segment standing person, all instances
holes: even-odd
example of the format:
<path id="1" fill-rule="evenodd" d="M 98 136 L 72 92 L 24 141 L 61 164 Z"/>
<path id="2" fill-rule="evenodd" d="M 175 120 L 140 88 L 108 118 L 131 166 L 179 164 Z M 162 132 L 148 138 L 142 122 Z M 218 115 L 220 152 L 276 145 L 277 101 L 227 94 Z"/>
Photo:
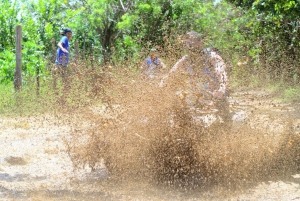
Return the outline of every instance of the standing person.
<path id="1" fill-rule="evenodd" d="M 56 58 L 55 62 L 54 77 L 54 88 L 56 88 L 57 73 L 58 74 L 62 77 L 62 79 L 65 85 L 68 85 L 68 81 L 67 79 L 69 71 L 68 73 L 69 50 L 70 52 L 69 43 L 70 39 L 71 41 L 72 35 L 72 30 L 69 28 L 65 28 L 61 33 L 62 36 L 58 44 L 56 45 L 58 46 Z"/>
<path id="2" fill-rule="evenodd" d="M 157 77 L 162 69 L 166 68 L 166 67 L 163 61 L 159 58 L 159 54 L 158 54 L 157 50 L 153 49 L 151 49 L 149 55 L 143 64 L 141 68 L 142 73 L 148 77 L 150 78 L 154 78 Z"/>
<path id="3" fill-rule="evenodd" d="M 69 41 L 70 41 L 72 37 L 72 33 L 71 29 L 67 28 L 65 28 L 61 34 L 62 36 L 58 44 L 57 55 L 55 62 L 57 65 L 66 66 L 68 65 L 69 53 Z"/>

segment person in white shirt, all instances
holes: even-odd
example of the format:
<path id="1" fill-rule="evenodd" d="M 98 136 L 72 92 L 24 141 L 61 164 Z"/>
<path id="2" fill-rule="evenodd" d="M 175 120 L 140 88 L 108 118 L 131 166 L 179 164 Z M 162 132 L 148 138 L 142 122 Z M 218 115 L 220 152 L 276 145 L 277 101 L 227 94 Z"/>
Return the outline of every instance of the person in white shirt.
<path id="1" fill-rule="evenodd" d="M 178 71 L 185 71 L 194 76 L 202 77 L 206 77 L 208 81 L 207 83 L 204 83 L 204 87 L 213 97 L 218 99 L 223 98 L 227 95 L 228 81 L 227 71 L 227 67 L 225 62 L 216 48 L 208 48 L 202 49 L 204 43 L 201 38 L 200 34 L 194 31 L 190 31 L 184 35 L 183 40 L 184 45 L 189 52 L 190 53 L 185 55 L 180 59 L 176 63 L 170 70 L 168 74 L 160 81 L 159 86 L 162 87 L 170 75 Z M 197 59 L 193 59 L 196 57 Z"/>

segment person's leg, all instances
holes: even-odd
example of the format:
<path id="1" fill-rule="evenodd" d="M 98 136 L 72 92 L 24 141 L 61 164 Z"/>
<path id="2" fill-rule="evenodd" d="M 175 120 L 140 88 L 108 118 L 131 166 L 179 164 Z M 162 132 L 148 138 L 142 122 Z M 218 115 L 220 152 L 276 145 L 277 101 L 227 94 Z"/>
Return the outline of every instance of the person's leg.
<path id="1" fill-rule="evenodd" d="M 221 117 L 225 124 L 229 127 L 231 127 L 232 121 L 232 119 L 229 108 L 229 102 L 227 98 L 228 97 L 224 97 L 224 98 L 216 100 L 215 103 L 217 111 L 218 110 L 217 114 Z"/>
<path id="2" fill-rule="evenodd" d="M 62 78 L 64 86 L 64 89 L 65 91 L 69 89 L 69 76 L 68 67 L 66 66 L 62 66 Z"/>
<path id="3" fill-rule="evenodd" d="M 55 64 L 56 65 L 53 65 L 51 70 L 52 74 L 53 81 L 52 86 L 53 90 L 56 90 L 57 88 L 57 79 L 59 71 L 59 66 Z"/>
<path id="4" fill-rule="evenodd" d="M 62 66 L 61 70 L 62 68 L 62 71 L 61 72 L 63 84 L 63 92 L 62 101 L 65 102 L 70 90 L 70 72 L 68 66 Z"/>

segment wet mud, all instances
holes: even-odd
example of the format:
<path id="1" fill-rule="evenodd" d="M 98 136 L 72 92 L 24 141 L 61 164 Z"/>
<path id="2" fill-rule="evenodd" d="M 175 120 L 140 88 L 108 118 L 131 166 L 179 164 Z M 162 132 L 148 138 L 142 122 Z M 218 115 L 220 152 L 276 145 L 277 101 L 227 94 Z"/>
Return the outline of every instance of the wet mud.
<path id="1" fill-rule="evenodd" d="M 186 107 L 179 97 L 175 99 L 173 94 L 160 89 L 154 90 L 152 85 L 145 87 L 145 82 L 138 82 L 129 77 L 124 83 L 114 87 L 107 102 L 71 111 L 67 109 L 65 114 L 60 116 L 46 115 L 37 117 L 1 118 L 0 123 L 0 200 L 300 200 L 299 160 L 300 125 L 299 104 L 278 103 L 270 93 L 257 90 L 246 90 L 233 92 L 228 99 L 231 121 L 225 122 L 208 112 L 202 114 L 204 121 L 214 120 L 207 126 L 194 120 L 196 112 Z"/>

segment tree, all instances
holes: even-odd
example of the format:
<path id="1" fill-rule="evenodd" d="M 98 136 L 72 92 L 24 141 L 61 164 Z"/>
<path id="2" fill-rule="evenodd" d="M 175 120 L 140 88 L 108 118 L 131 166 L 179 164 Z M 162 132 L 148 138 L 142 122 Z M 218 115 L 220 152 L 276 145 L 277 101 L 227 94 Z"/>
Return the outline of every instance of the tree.
<path id="1" fill-rule="evenodd" d="M 0 83 L 11 81 L 12 81 L 14 76 L 13 75 L 15 67 L 15 57 L 13 53 L 11 52 L 15 52 L 15 27 L 18 21 L 18 15 L 19 11 L 18 7 L 16 3 L 12 3 L 8 0 L 2 0 L 0 4 Z"/>
<path id="2" fill-rule="evenodd" d="M 259 58 L 266 73 L 270 74 L 273 79 L 282 78 L 283 73 L 284 75 L 289 80 L 294 77 L 294 78 L 300 76 L 294 61 L 299 61 L 300 52 L 299 51 L 300 43 L 298 42 L 300 38 L 300 28 L 299 24 L 300 16 L 300 5 L 299 1 L 289 0 L 226 0 L 229 2 L 239 7 L 246 9 L 245 15 L 251 16 L 248 22 L 241 26 L 240 30 L 244 31 L 256 37 L 258 43 L 256 43 L 260 50 Z M 282 62 L 284 57 L 287 61 Z M 287 62 L 289 66 L 286 65 Z"/>
<path id="3" fill-rule="evenodd" d="M 101 53 L 103 54 L 105 62 L 109 62 L 113 48 L 117 48 L 118 52 L 124 52 L 120 56 L 124 56 L 124 53 L 130 51 L 136 51 L 137 43 L 144 41 L 150 42 L 154 45 L 163 45 L 165 36 L 171 32 L 171 28 L 175 25 L 174 21 L 180 18 L 182 11 L 178 2 L 174 3 L 170 1 L 154 0 L 156 1 L 144 1 L 136 0 L 138 1 L 106 0 L 97 1 L 95 0 L 87 0 L 85 6 L 85 10 L 82 14 L 81 18 L 85 21 L 89 28 L 81 29 L 81 33 L 92 33 L 99 38 L 94 39 L 95 45 L 97 40 L 100 41 L 101 49 Z M 120 51 L 120 49 L 126 50 L 124 51 Z"/>

